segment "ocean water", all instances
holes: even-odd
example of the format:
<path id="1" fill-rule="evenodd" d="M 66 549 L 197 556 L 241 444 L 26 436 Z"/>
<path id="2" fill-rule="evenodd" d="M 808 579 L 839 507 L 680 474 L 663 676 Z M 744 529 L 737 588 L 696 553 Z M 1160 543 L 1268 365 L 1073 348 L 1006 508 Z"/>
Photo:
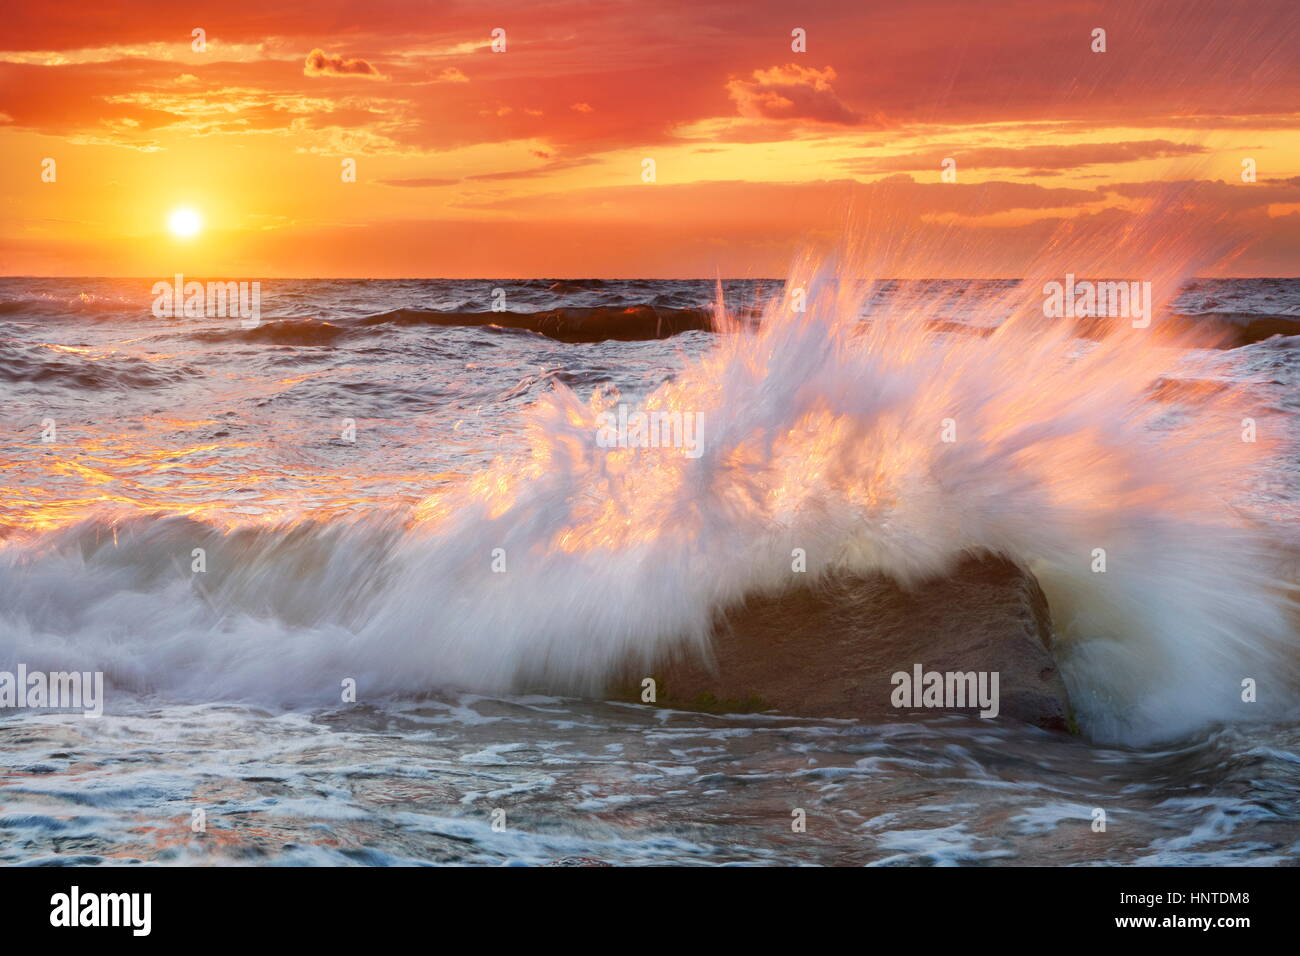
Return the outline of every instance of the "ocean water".
<path id="1" fill-rule="evenodd" d="M 104 717 L 21 708 L 0 711 L 0 863 L 540 864 L 575 856 L 615 863 L 946 864 L 1289 864 L 1300 858 L 1300 733 L 1296 720 L 1296 554 L 1300 552 L 1300 334 L 1224 348 L 1223 328 L 1300 328 L 1300 279 L 1180 280 L 1147 330 L 1123 322 L 1104 336 L 1043 319 L 1041 280 L 852 283 L 822 263 L 785 281 L 263 280 L 259 326 L 226 317 L 155 318 L 150 279 L 0 279 L 0 396 L 6 428 L 0 467 L 0 669 L 103 671 Z M 807 549 L 810 570 L 883 571 L 917 587 L 975 548 L 1002 551 L 1034 572 L 1048 594 L 1080 734 L 948 716 L 885 723 L 675 712 L 600 699 L 618 666 L 704 641 L 714 610 L 785 582 L 792 547 Z M 653 339 L 569 341 L 479 321 L 498 300 L 516 317 L 569 309 L 605 331 L 638 306 L 666 319 L 717 311 L 719 326 Z M 702 454 L 599 446 L 597 416 L 619 403 L 702 415 Z M 1243 707 L 1240 678 L 1259 681 L 1259 701 Z M 1093 548 L 1108 550 L 1107 574 L 1090 569 Z M 806 811 L 807 832 L 791 831 L 794 810 Z M 937 440 L 947 418 L 961 440 Z"/>

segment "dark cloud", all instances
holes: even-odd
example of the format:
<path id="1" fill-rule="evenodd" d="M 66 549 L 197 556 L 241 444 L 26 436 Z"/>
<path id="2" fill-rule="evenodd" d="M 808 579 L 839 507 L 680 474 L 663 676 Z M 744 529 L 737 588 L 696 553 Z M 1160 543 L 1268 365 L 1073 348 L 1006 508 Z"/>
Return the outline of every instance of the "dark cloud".
<path id="1" fill-rule="evenodd" d="M 831 83 L 836 79 L 835 70 L 830 66 L 820 69 L 788 64 L 754 71 L 749 79 L 733 78 L 726 83 L 727 92 L 736 104 L 741 115 L 746 117 L 782 120 L 799 119 L 842 125 L 859 125 L 864 118 L 845 105 L 835 93 Z"/>
<path id="2" fill-rule="evenodd" d="M 317 47 L 309 53 L 305 61 L 303 74 L 310 77 L 328 76 L 364 77 L 374 79 L 381 79 L 381 74 L 370 63 L 363 59 L 329 55 Z"/>

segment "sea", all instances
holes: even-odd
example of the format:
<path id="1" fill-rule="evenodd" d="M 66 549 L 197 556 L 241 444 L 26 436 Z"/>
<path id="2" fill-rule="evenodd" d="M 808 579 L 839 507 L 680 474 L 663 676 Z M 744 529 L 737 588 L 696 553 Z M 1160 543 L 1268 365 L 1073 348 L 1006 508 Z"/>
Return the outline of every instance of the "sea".
<path id="1" fill-rule="evenodd" d="M 0 702 L 0 863 L 11 865 L 1003 865 L 1292 865 L 1300 860 L 1300 744 L 1296 575 L 1300 531 L 1300 279 L 1184 279 L 1161 293 L 1149 324 L 1121 315 L 1100 331 L 1043 315 L 1043 280 L 864 280 L 818 263 L 784 280 L 259 280 L 258 316 L 157 314 L 157 278 L 0 278 L 0 670 L 102 674 L 101 711 Z M 1057 656 L 1077 715 L 1077 734 L 943 713 L 885 721 L 688 712 L 608 697 L 608 680 L 622 666 L 702 643 L 718 610 L 787 584 L 793 549 L 805 551 L 811 579 L 836 568 L 884 573 L 920 589 L 974 549 L 1001 552 L 1036 575 L 1051 603 Z M 600 442 L 600 416 L 621 407 L 698 416 L 699 449 Z M 650 315 L 659 332 L 620 335 L 621 324 Z"/>

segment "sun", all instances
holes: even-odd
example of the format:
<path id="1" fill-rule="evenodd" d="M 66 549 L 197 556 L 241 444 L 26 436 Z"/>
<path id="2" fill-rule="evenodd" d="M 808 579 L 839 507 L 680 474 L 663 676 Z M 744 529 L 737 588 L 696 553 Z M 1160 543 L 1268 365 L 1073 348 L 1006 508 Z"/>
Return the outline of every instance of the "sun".
<path id="1" fill-rule="evenodd" d="M 168 219 L 168 228 L 176 237 L 186 239 L 191 238 L 198 234 L 202 227 L 202 219 L 196 211 L 190 208 L 182 207 L 172 211 Z"/>

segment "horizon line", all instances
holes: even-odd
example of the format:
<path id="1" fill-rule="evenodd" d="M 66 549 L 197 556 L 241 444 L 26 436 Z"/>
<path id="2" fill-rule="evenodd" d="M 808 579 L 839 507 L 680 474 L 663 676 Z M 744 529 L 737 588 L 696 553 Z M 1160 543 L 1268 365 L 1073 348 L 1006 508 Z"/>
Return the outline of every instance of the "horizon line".
<path id="1" fill-rule="evenodd" d="M 483 276 L 358 276 L 304 275 L 300 276 L 254 276 L 237 279 L 226 278 L 219 281 L 368 281 L 383 282 L 426 281 L 463 282 L 484 281 L 511 282 L 546 281 L 588 281 L 611 282 L 650 281 L 681 282 L 714 282 L 719 281 L 786 282 L 786 278 L 779 277 L 729 276 L 725 277 L 711 276 L 562 276 L 558 275 L 517 277 Z M 161 281 L 156 275 L 74 275 L 0 274 L 0 280 L 15 279 L 52 279 Z M 915 276 L 867 277 L 874 281 L 995 281 L 1018 282 L 1025 281 L 1026 276 Z M 1300 280 L 1300 275 L 1256 275 L 1192 276 L 1183 281 L 1237 281 L 1263 279 L 1278 280 Z M 214 276 L 202 276 L 206 279 L 218 282 Z"/>

